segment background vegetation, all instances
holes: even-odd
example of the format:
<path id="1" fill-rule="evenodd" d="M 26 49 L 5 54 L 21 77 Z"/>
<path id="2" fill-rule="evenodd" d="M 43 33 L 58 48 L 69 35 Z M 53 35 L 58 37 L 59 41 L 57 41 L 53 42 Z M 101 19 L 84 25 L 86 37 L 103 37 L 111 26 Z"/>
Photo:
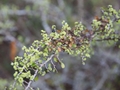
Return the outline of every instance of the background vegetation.
<path id="1" fill-rule="evenodd" d="M 91 29 L 90 25 L 92 20 L 96 15 L 99 16 L 101 15 L 100 7 L 105 7 L 109 5 L 110 3 L 116 10 L 120 9 L 120 1 L 118 0 L 1 0 L 0 3 L 0 58 L 0 78 L 1 76 L 0 83 L 0 89 L 5 88 L 2 86 L 4 86 L 8 87 L 10 83 L 6 82 L 8 81 L 12 81 L 13 79 L 12 75 L 14 71 L 13 70 L 10 64 L 14 60 L 14 56 L 17 55 L 21 56 L 23 53 L 21 49 L 23 45 L 28 46 L 30 46 L 33 41 L 37 39 L 37 40 L 41 40 L 42 38 L 40 34 L 42 29 L 47 30 L 45 31 L 49 34 L 51 31 L 51 27 L 54 23 L 56 25 L 58 29 L 61 27 L 61 23 L 64 19 L 65 20 L 69 23 L 69 25 L 73 26 L 75 21 L 81 21 L 90 29 Z M 64 60 L 65 65 L 66 65 L 65 69 L 61 69 L 58 65 L 58 73 L 51 73 L 47 74 L 43 77 L 39 75 L 38 81 L 35 82 L 31 85 L 35 88 L 38 87 L 42 90 L 120 90 L 120 53 L 118 47 L 119 43 L 120 44 L 119 40 L 118 42 L 112 45 L 113 46 L 106 47 L 105 43 L 99 43 L 93 47 L 95 50 L 95 54 L 90 58 L 92 59 L 87 60 L 85 65 L 82 65 L 82 62 L 79 56 L 77 57 L 72 57 L 66 54 L 61 54 L 61 56 Z M 116 25 L 115 29 L 119 29 L 119 25 Z M 22 89 L 17 89 L 20 90 Z"/>

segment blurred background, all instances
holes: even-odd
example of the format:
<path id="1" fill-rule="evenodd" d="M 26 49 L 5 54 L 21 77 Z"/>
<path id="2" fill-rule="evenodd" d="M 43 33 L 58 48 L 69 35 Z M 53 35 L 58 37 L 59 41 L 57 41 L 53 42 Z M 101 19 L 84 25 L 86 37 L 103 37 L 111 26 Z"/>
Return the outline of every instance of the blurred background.
<path id="1" fill-rule="evenodd" d="M 120 9 L 120 0 L 0 0 L 0 90 L 4 90 L 4 87 L 9 87 L 10 83 L 11 85 L 13 81 L 13 76 L 14 71 L 10 65 L 16 55 L 22 56 L 23 53 L 21 49 L 24 45 L 28 47 L 31 45 L 34 40 L 41 40 L 42 38 L 40 34 L 42 29 L 45 30 L 49 34 L 51 31 L 51 26 L 55 24 L 59 30 L 61 26 L 61 22 L 64 20 L 67 21 L 70 26 L 74 26 L 74 22 L 79 21 L 83 22 L 86 26 L 86 27 L 91 28 L 91 23 L 92 19 L 96 16 L 100 16 L 101 14 L 101 7 L 107 7 L 108 5 L 112 5 L 116 10 Z M 82 65 L 82 60 L 81 62 L 80 56 L 76 57 L 70 56 L 66 54 L 62 54 L 61 57 L 66 66 L 65 69 L 60 69 L 58 68 L 59 73 L 49 73 L 47 74 L 43 77 L 40 76 L 37 81 L 32 84 L 32 85 L 35 89 L 36 90 L 37 86 L 41 90 L 120 90 L 120 51 L 118 47 L 119 44 L 120 46 L 120 41 L 111 45 L 110 46 L 106 45 L 106 42 L 98 43 L 93 47 L 94 51 L 94 53 L 91 58 L 87 60 L 85 65 Z M 115 25 L 115 29 L 119 29 L 120 25 Z M 18 87 L 18 90 L 25 90 L 21 87 Z"/>

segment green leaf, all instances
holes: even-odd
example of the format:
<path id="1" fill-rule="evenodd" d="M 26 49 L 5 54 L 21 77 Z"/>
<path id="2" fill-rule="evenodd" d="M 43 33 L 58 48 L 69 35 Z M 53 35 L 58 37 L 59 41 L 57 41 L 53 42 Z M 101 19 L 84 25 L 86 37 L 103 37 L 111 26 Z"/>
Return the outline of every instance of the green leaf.
<path id="1" fill-rule="evenodd" d="M 65 68 L 65 64 L 61 62 L 61 68 Z"/>
<path id="2" fill-rule="evenodd" d="M 117 23 L 120 24 L 120 20 L 118 20 Z"/>
<path id="3" fill-rule="evenodd" d="M 21 77 L 20 78 L 19 76 L 18 81 L 21 85 L 23 82 L 23 78 Z"/>
<path id="4" fill-rule="evenodd" d="M 120 44 L 119 47 L 120 49 Z"/>
<path id="5" fill-rule="evenodd" d="M 18 73 L 17 71 L 16 71 L 13 76 L 16 77 Z"/>
<path id="6" fill-rule="evenodd" d="M 86 53 L 88 54 L 85 54 L 86 57 L 90 58 L 90 54 Z"/>
<path id="7" fill-rule="evenodd" d="M 85 65 L 85 62 L 82 62 L 83 65 Z"/>
<path id="8" fill-rule="evenodd" d="M 52 59 L 55 60 L 53 61 L 58 62 L 57 58 L 56 57 Z"/>
<path id="9" fill-rule="evenodd" d="M 42 72 L 41 76 L 43 76 L 47 73 L 45 72 L 46 71 Z"/>
<path id="10" fill-rule="evenodd" d="M 34 78 L 34 76 L 32 74 L 30 77 L 30 80 L 33 80 Z"/>

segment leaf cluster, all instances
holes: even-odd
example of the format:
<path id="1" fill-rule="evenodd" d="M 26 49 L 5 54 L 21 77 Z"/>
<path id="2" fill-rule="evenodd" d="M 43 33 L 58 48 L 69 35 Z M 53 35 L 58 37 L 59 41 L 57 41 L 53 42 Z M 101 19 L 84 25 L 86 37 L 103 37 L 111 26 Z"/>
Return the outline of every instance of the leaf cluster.
<path id="1" fill-rule="evenodd" d="M 40 30 L 42 31 L 41 36 L 42 34 L 43 39 L 39 41 L 40 40 L 35 40 L 30 47 L 23 47 L 22 50 L 24 50 L 24 54 L 23 57 L 21 57 L 17 56 L 12 64 L 15 71 L 14 76 L 16 81 L 15 82 L 13 86 L 13 88 L 16 82 L 17 82 L 21 85 L 23 85 L 25 82 L 27 85 L 25 89 L 26 90 L 30 89 L 30 84 L 31 86 L 32 81 L 34 81 L 36 76 L 39 74 L 43 76 L 47 73 L 51 71 L 53 72 L 57 71 L 57 69 L 55 63 L 59 63 L 61 65 L 61 69 L 62 68 L 66 67 L 59 57 L 59 54 L 62 52 L 69 53 L 67 54 L 77 56 L 79 55 L 82 59 L 83 64 L 85 64 L 85 62 L 84 62 L 86 59 L 91 57 L 91 51 L 92 53 L 91 44 L 97 41 L 112 41 L 116 42 L 116 41 L 120 40 L 120 36 L 119 35 L 114 28 L 114 23 L 119 22 L 120 16 L 120 12 L 115 10 L 110 4 L 107 8 L 102 8 L 102 17 L 100 17 L 96 16 L 92 22 L 91 25 L 92 29 L 90 30 L 86 27 L 80 22 L 75 22 L 75 24 L 73 28 L 69 26 L 69 25 L 67 22 L 63 21 L 61 30 L 58 30 L 54 24 L 52 27 L 53 32 L 49 33 L 51 34 L 49 36 L 44 30 Z M 26 78 L 30 80 L 31 81 L 27 82 L 23 79 Z"/>

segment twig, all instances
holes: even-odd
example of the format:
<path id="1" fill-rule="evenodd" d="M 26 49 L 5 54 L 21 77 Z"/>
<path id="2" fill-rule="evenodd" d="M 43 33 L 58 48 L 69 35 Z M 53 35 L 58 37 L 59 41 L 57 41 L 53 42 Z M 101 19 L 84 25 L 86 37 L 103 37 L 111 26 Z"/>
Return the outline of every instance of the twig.
<path id="1" fill-rule="evenodd" d="M 26 90 L 28 90 L 30 87 L 33 81 L 37 75 L 39 70 L 38 69 L 35 71 L 35 75 L 34 73 L 32 80 L 30 81 L 25 89 Z M 40 65 L 40 69 L 41 68 L 48 62 L 53 58 L 54 54 L 52 54 L 44 63 Z"/>
<path id="2" fill-rule="evenodd" d="M 53 58 L 54 54 L 52 54 L 44 63 L 40 65 L 40 69 L 42 67 Z"/>
<path id="3" fill-rule="evenodd" d="M 51 62 L 55 70 L 58 72 L 55 65 L 51 59 Z"/>
<path id="4" fill-rule="evenodd" d="M 19 77 L 20 73 L 21 75 L 23 71 L 21 71 L 16 77 L 16 79 L 13 84 L 12 87 L 13 88 L 14 88 L 18 77 Z M 26 64 L 30 61 L 28 60 L 24 65 L 22 68 L 22 70 L 24 70 L 26 66 Z M 36 53 L 31 54 L 34 55 Z M 38 46 L 37 51 L 39 48 Z"/>
<path id="5" fill-rule="evenodd" d="M 22 71 L 17 75 L 16 79 L 13 84 L 12 87 L 13 89 L 15 87 L 17 79 L 18 78 L 20 74 L 22 74 L 23 71 Z M 24 66 L 22 69 L 24 69 L 26 67 Z"/>
<path id="6" fill-rule="evenodd" d="M 31 81 L 30 81 L 25 89 L 26 90 L 28 90 L 29 89 L 32 82 L 38 73 L 38 68 L 35 72 L 35 73 Z"/>

